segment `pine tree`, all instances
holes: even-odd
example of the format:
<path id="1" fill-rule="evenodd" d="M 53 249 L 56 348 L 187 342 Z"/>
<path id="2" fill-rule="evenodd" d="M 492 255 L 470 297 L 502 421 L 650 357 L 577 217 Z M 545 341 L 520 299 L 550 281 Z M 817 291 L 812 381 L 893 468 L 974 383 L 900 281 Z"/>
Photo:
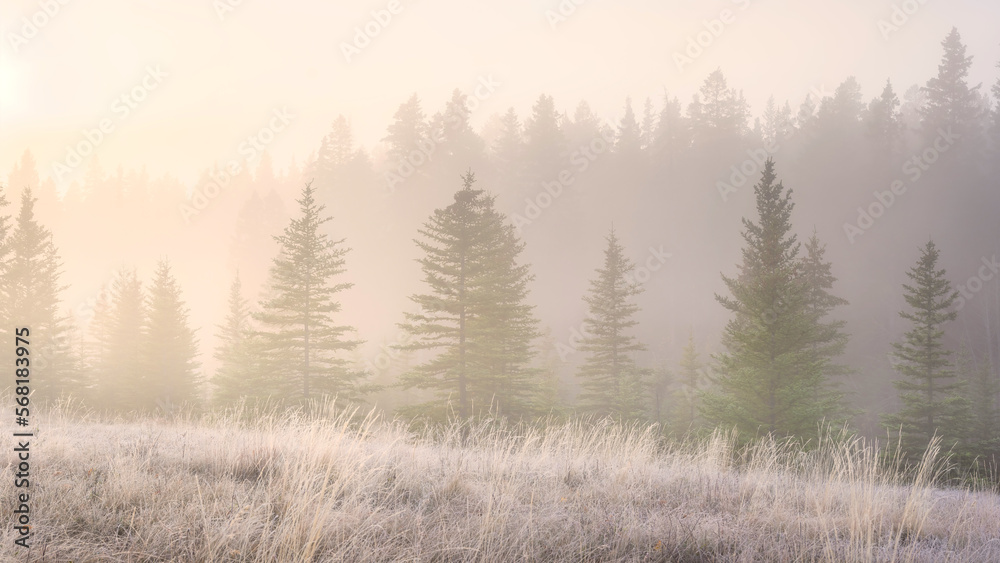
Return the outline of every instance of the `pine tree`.
<path id="1" fill-rule="evenodd" d="M 722 276 L 732 297 L 716 296 L 720 303 L 734 315 L 725 328 L 723 344 L 728 351 L 716 357 L 720 371 L 716 388 L 702 394 L 702 411 L 707 419 L 719 425 L 737 428 L 742 434 L 753 434 L 760 431 L 779 436 L 814 436 L 825 413 L 815 401 L 814 388 L 822 383 L 822 365 L 812 348 L 817 339 L 815 314 L 811 313 L 808 289 L 800 275 L 798 254 L 800 246 L 791 230 L 790 218 L 793 207 L 790 194 L 776 178 L 773 160 L 768 159 L 761 179 L 755 187 L 759 223 L 743 220 L 745 245 L 739 275 L 735 277 Z"/>
<path id="2" fill-rule="evenodd" d="M 525 304 L 527 285 L 532 279 L 527 265 L 520 265 L 517 260 L 523 246 L 504 216 L 494 209 L 494 197 L 473 187 L 475 180 L 470 171 L 463 178 L 464 188 L 455 194 L 454 203 L 444 209 L 437 209 L 420 232 L 424 240 L 414 241 L 426 255 L 419 260 L 430 292 L 410 297 L 420 308 L 419 313 L 409 313 L 401 327 L 411 335 L 410 343 L 402 349 L 439 351 L 434 357 L 400 376 L 402 387 L 431 390 L 435 396 L 430 402 L 403 410 L 437 419 L 445 418 L 452 407 L 458 417 L 465 418 L 491 410 L 505 416 L 530 416 L 545 408 L 541 398 L 545 393 L 539 370 L 529 367 L 534 354 L 532 341 L 538 334 L 531 306 Z"/>
<path id="3" fill-rule="evenodd" d="M 468 101 L 468 96 L 455 88 L 450 99 L 446 103 L 444 110 L 432 124 L 433 137 L 437 140 L 436 157 L 435 163 L 442 168 L 449 177 L 455 170 L 459 171 L 466 167 L 481 167 L 485 161 L 485 142 L 473 129 L 470 122 L 471 112 Z"/>
<path id="4" fill-rule="evenodd" d="M 951 129 L 960 138 L 971 138 L 979 128 L 980 111 L 978 93 L 979 84 L 970 88 L 967 82 L 968 73 L 972 62 L 972 56 L 966 56 L 966 49 L 956 28 L 953 28 L 942 42 L 944 54 L 938 68 L 938 75 L 928 81 L 923 90 L 927 94 L 926 104 L 922 109 L 922 127 L 925 134 L 933 137 L 939 134 L 938 129 Z"/>
<path id="5" fill-rule="evenodd" d="M 844 134 L 856 128 L 860 123 L 864 107 L 861 88 L 855 77 L 850 76 L 836 88 L 832 97 L 827 97 L 822 100 L 817 116 L 823 128 L 829 132 L 833 132 L 837 134 Z"/>
<path id="6" fill-rule="evenodd" d="M 690 123 L 682 114 L 682 105 L 677 97 L 670 98 L 669 94 L 664 93 L 664 105 L 659 113 L 651 149 L 652 159 L 669 172 L 674 170 L 683 162 L 690 148 Z"/>
<path id="7" fill-rule="evenodd" d="M 220 364 L 212 380 L 213 390 L 212 402 L 219 407 L 231 406 L 243 399 L 251 404 L 263 401 L 268 396 L 266 379 L 262 377 L 263 367 L 259 351 L 260 345 L 253 323 L 249 301 L 244 297 L 239 273 L 231 284 L 228 299 L 228 312 L 224 323 L 218 326 L 218 344 L 213 356 Z"/>
<path id="8" fill-rule="evenodd" d="M 361 149 L 355 149 L 353 135 L 350 124 L 346 117 L 339 114 L 331 127 L 330 132 L 323 138 L 318 152 L 314 161 L 307 166 L 306 175 L 312 179 L 320 195 L 330 194 L 336 190 L 343 189 L 353 181 L 357 181 L 359 176 L 366 165 L 366 157 Z"/>
<path id="9" fill-rule="evenodd" d="M 90 363 L 96 387 L 95 402 L 97 406 L 121 412 L 137 410 L 145 407 L 146 392 L 142 351 L 146 326 L 146 306 L 141 283 L 135 270 L 122 267 L 116 274 L 112 282 L 107 300 L 99 300 L 89 327 L 91 338 L 95 341 Z"/>
<path id="10" fill-rule="evenodd" d="M 770 144 L 775 147 L 779 148 L 783 147 L 793 128 L 792 123 L 791 109 L 787 101 L 783 107 L 779 108 L 776 104 L 773 95 L 767 101 L 763 115 L 763 141 Z"/>
<path id="11" fill-rule="evenodd" d="M 528 264 L 519 264 L 518 260 L 525 244 L 518 239 L 514 226 L 505 222 L 505 217 L 491 209 L 487 218 L 491 220 L 491 240 L 486 243 L 492 250 L 483 270 L 483 283 L 478 288 L 483 294 L 483 311 L 471 319 L 472 331 L 481 335 L 480 339 L 472 344 L 473 360 L 478 373 L 471 385 L 473 397 L 490 397 L 498 414 L 513 417 L 529 417 L 545 411 L 543 376 L 540 369 L 528 367 L 535 355 L 533 342 L 540 334 L 537 328 L 538 322 L 533 313 L 534 306 L 526 304 L 529 283 L 534 279 Z"/>
<path id="12" fill-rule="evenodd" d="M 875 155 L 884 163 L 886 163 L 899 151 L 903 126 L 899 110 L 900 102 L 893 90 L 891 83 L 888 79 L 881 95 L 870 102 L 865 117 L 867 132 L 875 150 Z"/>
<path id="13" fill-rule="evenodd" d="M 802 137 L 808 139 L 816 136 L 817 111 L 817 107 L 812 95 L 810 94 L 804 100 L 800 106 L 795 120 L 797 132 Z"/>
<path id="14" fill-rule="evenodd" d="M 558 173 L 566 166 L 565 157 L 567 150 L 567 140 L 560 124 L 560 117 L 555 108 L 553 97 L 542 94 L 532 108 L 532 117 L 526 121 L 524 130 L 525 138 L 526 176 L 528 181 L 536 185 L 541 182 L 552 181 L 558 178 Z"/>
<path id="15" fill-rule="evenodd" d="M 492 147 L 494 162 L 502 193 L 509 194 L 515 198 L 521 194 L 523 189 L 523 177 L 524 143 L 521 125 L 515 110 L 511 106 L 501 118 L 501 130 Z"/>
<path id="16" fill-rule="evenodd" d="M 36 401 L 52 400 L 64 395 L 82 393 L 84 385 L 69 343 L 68 319 L 59 314 L 59 294 L 66 287 L 59 284 L 61 266 L 51 232 L 36 220 L 34 210 L 36 201 L 30 188 L 25 188 L 22 193 L 20 209 L 9 237 L 1 254 L 9 253 L 4 268 L 6 313 L 8 324 L 0 329 L 7 341 L 13 342 L 14 328 L 29 327 L 32 355 L 30 364 Z"/>
<path id="17" fill-rule="evenodd" d="M 968 432 L 964 438 L 965 448 L 972 456 L 993 456 L 996 462 L 1000 462 L 1000 408 L 995 401 L 1000 389 L 1000 383 L 995 379 L 989 362 L 980 362 L 978 366 L 971 362 L 965 362 L 961 367 L 963 379 L 966 383 L 966 397 L 970 406 Z"/>
<path id="18" fill-rule="evenodd" d="M 805 245 L 806 254 L 801 260 L 799 274 L 806 287 L 806 312 L 811 316 L 813 337 L 811 347 L 821 378 L 813 388 L 815 405 L 824 418 L 825 422 L 836 425 L 846 422 L 843 393 L 837 388 L 834 378 L 852 373 L 849 368 L 834 361 L 845 351 L 849 338 L 843 331 L 846 324 L 844 320 L 826 320 L 834 309 L 848 304 L 846 300 L 830 293 L 837 278 L 832 273 L 832 265 L 824 259 L 826 248 L 815 231 Z"/>
<path id="19" fill-rule="evenodd" d="M 338 293 L 350 288 L 353 284 L 335 281 L 344 271 L 344 256 L 349 250 L 343 246 L 343 240 L 333 241 L 320 228 L 333 218 L 322 216 L 326 206 L 315 203 L 315 188 L 307 182 L 298 201 L 300 212 L 276 239 L 280 248 L 270 270 L 269 293 L 260 304 L 260 312 L 253 315 L 261 327 L 261 346 L 266 358 L 266 370 L 278 399 L 306 402 L 316 398 L 338 396 L 341 400 L 357 401 L 373 388 L 363 383 L 365 374 L 352 369 L 339 353 L 353 351 L 361 342 L 346 339 L 344 335 L 353 330 L 350 326 L 333 324 L 333 317 L 342 308 L 335 298 Z"/>
<path id="20" fill-rule="evenodd" d="M 642 129 L 636 119 L 631 102 L 631 98 L 626 98 L 624 115 L 620 121 L 616 134 L 614 151 L 624 163 L 635 165 L 638 161 L 641 154 L 642 146 Z"/>
<path id="21" fill-rule="evenodd" d="M 596 270 L 598 276 L 590 282 L 590 291 L 584 299 L 588 306 L 588 314 L 584 321 L 585 335 L 578 349 L 588 355 L 579 372 L 583 389 L 580 396 L 581 406 L 584 410 L 602 416 L 610 416 L 625 420 L 641 418 L 645 413 L 647 370 L 638 368 L 632 354 L 646 349 L 629 331 L 638 323 L 633 317 L 640 308 L 631 300 L 642 292 L 642 287 L 637 283 L 629 281 L 635 268 L 634 264 L 625 254 L 612 228 L 607 240 L 603 267 Z"/>
<path id="22" fill-rule="evenodd" d="M 899 412 L 884 418 L 890 430 L 902 429 L 904 449 L 907 453 L 919 455 L 936 434 L 950 441 L 962 437 L 962 424 L 968 413 L 968 402 L 962 395 L 964 382 L 957 378 L 950 359 L 951 352 L 943 347 L 944 325 L 958 317 L 954 305 L 958 295 L 946 278 L 945 269 L 938 269 L 939 252 L 933 241 L 929 241 L 922 250 L 917 264 L 906 273 L 913 285 L 904 284 L 904 298 L 910 309 L 899 312 L 900 316 L 913 324 L 902 342 L 893 343 L 894 355 L 898 363 L 894 368 L 905 378 L 894 381 L 904 405 Z"/>
<path id="23" fill-rule="evenodd" d="M 567 141 L 568 146 L 573 147 L 583 146 L 587 145 L 600 135 L 603 127 L 606 126 L 597 115 L 595 115 L 590 106 L 585 100 L 581 100 L 574 111 L 572 118 L 564 121 L 562 128 Z"/>
<path id="24" fill-rule="evenodd" d="M 728 87 L 727 82 L 721 70 L 716 68 L 705 80 L 698 93 L 693 98 L 688 110 L 695 138 L 698 143 L 709 149 L 722 147 L 729 148 L 748 132 L 749 107 L 742 93 Z"/>
<path id="25" fill-rule="evenodd" d="M 400 106 L 394 116 L 394 122 L 388 128 L 387 135 L 383 140 L 389 144 L 387 154 L 390 166 L 394 168 L 409 157 L 411 152 L 417 150 L 419 143 L 426 138 L 428 131 L 428 126 L 425 115 L 421 108 L 420 101 L 415 92 L 405 103 Z"/>
<path id="26" fill-rule="evenodd" d="M 197 369 L 200 364 L 197 360 L 198 348 L 195 332 L 189 326 L 187 309 L 181 297 L 181 289 L 174 278 L 168 260 L 160 260 L 147 296 L 146 308 L 147 312 L 142 349 L 143 372 L 142 376 L 146 396 L 145 408 L 170 413 L 184 406 L 199 407 L 201 399 L 201 392 Z"/>

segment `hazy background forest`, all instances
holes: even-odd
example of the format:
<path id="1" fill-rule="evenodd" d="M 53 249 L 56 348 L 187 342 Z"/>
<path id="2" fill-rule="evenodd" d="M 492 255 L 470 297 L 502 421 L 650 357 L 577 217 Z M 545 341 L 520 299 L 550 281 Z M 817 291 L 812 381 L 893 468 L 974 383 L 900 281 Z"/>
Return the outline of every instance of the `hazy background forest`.
<path id="1" fill-rule="evenodd" d="M 50 366 L 39 366 L 35 389 L 40 400 L 70 393 L 101 409 L 174 409 L 172 401 L 132 404 L 127 390 L 157 357 L 170 357 L 177 372 L 163 368 L 163 381 L 197 390 L 170 396 L 217 405 L 236 275 L 250 326 L 260 310 L 283 230 L 301 214 L 299 200 L 307 183 L 331 219 L 321 231 L 350 250 L 332 284 L 354 284 L 334 294 L 342 340 L 361 342 L 336 354 L 380 389 L 359 397 L 392 413 L 430 395 L 393 386 L 429 356 L 399 348 L 413 342 L 400 324 L 421 310 L 411 296 L 427 293 L 416 237 L 435 211 L 451 205 L 470 170 L 525 246 L 516 262 L 530 266 L 526 298 L 538 322 L 529 364 L 547 387 L 548 412 L 570 415 L 580 402 L 587 295 L 612 229 L 635 267 L 635 326 L 628 332 L 646 348 L 628 353 L 646 377 L 644 417 L 682 432 L 704 417 L 683 414 L 716 377 L 723 330 L 733 315 L 715 299 L 729 294 L 722 275 L 736 276 L 744 246 L 742 218 L 757 220 L 754 191 L 769 157 L 794 203 L 791 230 L 803 244 L 815 232 L 833 269 L 832 294 L 847 301 L 830 311 L 849 338 L 837 362 L 849 368 L 833 378 L 846 394 L 851 424 L 865 436 L 885 435 L 884 416 L 900 409 L 892 344 L 905 338 L 903 285 L 929 239 L 935 241 L 947 279 L 962 293 L 943 339 L 970 385 L 962 391 L 971 402 L 991 388 L 989 411 L 995 417 L 1000 394 L 1000 277 L 995 270 L 1000 234 L 1000 61 L 995 8 L 971 1 L 947 4 L 847 2 L 815 10 L 790 3 L 722 2 L 677 5 L 519 2 L 489 7 L 398 2 L 323 9 L 319 14 L 222 1 L 157 9 L 109 2 L 103 7 L 61 4 L 39 27 L 32 3 L 9 3 L 0 90 L 1 154 L 9 257 L 36 227 L 51 232 L 52 247 L 24 260 L 49 261 L 23 281 L 12 266 L 5 273 L 6 284 L 44 287 L 38 312 L 11 298 L 3 328 L 36 321 Z M 176 305 L 175 347 L 155 349 L 156 295 Z M 108 23 L 106 11 L 118 9 L 131 26 Z M 25 189 L 32 190 L 34 223 L 24 214 Z M 439 33 L 435 21 L 445 12 L 456 24 Z M 898 179 L 906 192 L 890 193 Z"/>

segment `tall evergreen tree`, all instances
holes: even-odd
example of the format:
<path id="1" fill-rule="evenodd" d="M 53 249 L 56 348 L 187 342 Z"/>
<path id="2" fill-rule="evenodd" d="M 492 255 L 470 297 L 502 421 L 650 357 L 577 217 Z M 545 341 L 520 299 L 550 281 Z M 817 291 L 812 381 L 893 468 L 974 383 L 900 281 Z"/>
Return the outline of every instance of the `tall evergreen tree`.
<path id="1" fill-rule="evenodd" d="M 143 345 L 143 377 L 146 396 L 145 408 L 170 413 L 183 406 L 200 406 L 202 395 L 197 370 L 199 363 L 197 359 L 198 347 L 195 332 L 189 326 L 187 309 L 181 297 L 181 289 L 172 274 L 169 263 L 166 259 L 159 261 L 147 297 L 147 312 Z"/>
<path id="2" fill-rule="evenodd" d="M 434 396 L 430 402 L 403 410 L 441 419 L 452 410 L 463 419 L 492 409 L 502 415 L 525 416 L 537 413 L 543 405 L 538 401 L 545 392 L 538 370 L 529 367 L 534 354 L 532 341 L 538 334 L 531 306 L 526 305 L 527 285 L 532 278 L 526 265 L 520 265 L 517 260 L 523 246 L 504 216 L 494 209 L 494 197 L 473 187 L 475 180 L 471 172 L 463 177 L 464 185 L 447 208 L 436 210 L 420 232 L 424 240 L 415 241 L 425 255 L 420 261 L 430 293 L 411 296 L 421 311 L 409 314 L 400 326 L 413 337 L 403 349 L 437 351 L 436 355 L 400 377 L 402 387 L 430 390 Z"/>
<path id="3" fill-rule="evenodd" d="M 797 112 L 795 121 L 796 131 L 799 138 L 806 139 L 811 139 L 815 137 L 817 132 L 817 107 L 816 102 L 811 94 L 804 99 Z"/>
<path id="4" fill-rule="evenodd" d="M 801 259 L 799 275 L 805 285 L 806 297 L 806 311 L 812 323 L 812 337 L 811 347 L 816 364 L 821 376 L 813 388 L 815 406 L 828 424 L 846 423 L 843 394 L 839 389 L 835 378 L 852 373 L 848 367 L 835 361 L 844 351 L 849 339 L 844 330 L 846 322 L 842 320 L 831 320 L 827 318 L 837 307 L 849 304 L 846 300 L 830 293 L 837 278 L 832 274 L 832 264 L 825 260 L 826 245 L 822 244 L 815 230 L 805 245 L 806 255 Z"/>
<path id="5" fill-rule="evenodd" d="M 470 319 L 472 331 L 481 337 L 472 344 L 473 360 L 477 373 L 470 386 L 474 397 L 490 398 L 497 413 L 513 417 L 525 417 L 541 414 L 549 406 L 544 396 L 552 390 L 545 388 L 546 381 L 541 370 L 530 366 L 536 352 L 532 342 L 540 335 L 533 312 L 534 306 L 527 304 L 528 284 L 534 279 L 528 264 L 519 264 L 519 257 L 524 248 L 513 225 L 506 222 L 505 217 L 494 209 L 491 201 L 486 217 L 489 221 L 487 248 L 492 249 L 482 271 L 483 279 L 477 289 L 482 293 L 483 310 Z"/>
<path id="6" fill-rule="evenodd" d="M 638 161 L 641 154 L 642 148 L 643 131 L 634 113 L 631 102 L 631 98 L 626 98 L 624 115 L 619 123 L 615 139 L 615 151 L 619 158 L 625 163 L 635 165 Z"/>
<path id="7" fill-rule="evenodd" d="M 485 162 L 485 142 L 472 127 L 470 120 L 472 111 L 468 102 L 468 96 L 455 88 L 442 113 L 438 114 L 431 124 L 433 136 L 438 142 L 435 157 L 435 162 L 447 177 L 467 167 L 481 167 Z"/>
<path id="8" fill-rule="evenodd" d="M 81 393 L 83 385 L 69 342 L 67 318 L 61 316 L 58 310 L 60 300 L 59 295 L 64 288 L 59 282 L 61 265 L 51 232 L 36 220 L 34 209 L 36 201 L 30 188 L 25 188 L 22 193 L 20 209 L 14 224 L 14 228 L 0 253 L 9 253 L 4 269 L 6 311 L 8 324 L 0 329 L 7 341 L 12 342 L 15 327 L 29 327 L 33 354 L 30 361 L 36 400 L 52 400 L 62 395 Z"/>
<path id="9" fill-rule="evenodd" d="M 320 148 L 314 160 L 307 165 L 306 176 L 313 180 L 320 196 L 331 197 L 336 190 L 344 190 L 348 186 L 368 179 L 365 173 L 370 172 L 368 158 L 363 150 L 355 147 L 352 130 L 349 122 L 345 116 L 339 115 L 332 125 L 330 132 L 322 139 Z"/>
<path id="10" fill-rule="evenodd" d="M 978 366 L 968 360 L 960 366 L 967 391 L 966 396 L 970 406 L 967 434 L 964 438 L 965 448 L 973 456 L 993 457 L 993 463 L 1000 463 L 1000 407 L 995 399 L 1000 391 L 1000 384 L 995 377 L 989 362 L 980 362 Z"/>
<path id="11" fill-rule="evenodd" d="M 684 162 L 690 148 L 690 127 L 689 120 L 682 115 L 682 105 L 677 97 L 671 97 L 665 91 L 664 96 L 664 104 L 659 113 L 651 149 L 652 159 L 668 172 L 674 171 Z"/>
<path id="12" fill-rule="evenodd" d="M 412 151 L 417 150 L 419 142 L 428 136 L 428 126 L 425 115 L 421 107 L 419 98 L 415 92 L 407 101 L 400 106 L 394 116 L 394 121 L 388 128 L 386 137 L 382 139 L 388 143 L 387 155 L 390 161 L 389 165 L 394 168 L 401 162 L 407 159 Z"/>
<path id="13" fill-rule="evenodd" d="M 721 70 L 716 68 L 705 80 L 698 93 L 693 98 L 688 110 L 696 143 L 708 149 L 731 149 L 749 131 L 749 106 L 742 93 L 728 87 L 727 82 Z"/>
<path id="14" fill-rule="evenodd" d="M 816 340 L 816 316 L 810 309 L 808 288 L 799 274 L 799 244 L 791 230 L 791 190 L 786 191 L 781 182 L 776 182 L 773 160 L 768 158 L 760 181 L 754 187 L 759 218 L 757 223 L 743 218 L 745 247 L 738 277 L 722 276 L 732 297 L 716 296 L 720 303 L 734 315 L 725 328 L 722 342 L 728 351 L 717 357 L 720 372 L 716 388 L 703 394 L 702 412 L 710 421 L 751 434 L 761 431 L 780 436 L 814 436 L 825 413 L 815 400 L 814 388 L 822 383 L 822 365 L 812 348 Z"/>
<path id="15" fill-rule="evenodd" d="M 218 343 L 213 356 L 220 363 L 212 380 L 213 388 L 212 402 L 220 407 L 230 406 L 241 400 L 253 403 L 266 399 L 266 380 L 263 376 L 263 367 L 260 355 L 260 344 L 254 328 L 249 301 L 243 295 L 242 284 L 238 273 L 231 284 L 227 302 L 228 312 L 224 323 L 218 326 Z"/>
<path id="16" fill-rule="evenodd" d="M 902 429 L 904 449 L 907 453 L 920 455 L 934 435 L 943 436 L 947 441 L 962 438 L 963 424 L 968 413 L 968 402 L 962 395 L 964 382 L 957 378 L 950 358 L 951 352 L 943 346 L 944 325 L 958 317 L 954 307 L 958 294 L 947 279 L 945 270 L 938 268 L 939 251 L 931 240 L 922 248 L 917 264 L 906 273 L 913 285 L 904 284 L 904 297 L 909 309 L 900 312 L 900 316 L 913 324 L 902 342 L 893 343 L 894 355 L 897 361 L 895 368 L 905 378 L 894 381 L 903 404 L 900 412 L 884 417 L 890 430 Z"/>
<path id="17" fill-rule="evenodd" d="M 362 381 L 366 374 L 352 369 L 340 354 L 354 350 L 360 342 L 346 339 L 345 335 L 354 329 L 348 326 L 334 324 L 333 317 L 342 308 L 335 298 L 341 291 L 351 288 L 352 284 L 336 281 L 344 271 L 344 256 L 349 250 L 343 246 L 343 240 L 333 241 L 320 228 L 333 218 L 322 215 L 326 207 L 315 202 L 315 188 L 307 182 L 298 200 L 299 216 L 292 219 L 281 235 L 275 236 L 280 248 L 270 270 L 269 293 L 260 304 L 260 312 L 253 316 L 261 325 L 262 349 L 266 356 L 266 371 L 276 398 L 304 402 L 325 396 L 334 396 L 354 402 L 373 389 Z"/>
<path id="18" fill-rule="evenodd" d="M 960 138 L 972 138 L 980 126 L 979 119 L 981 113 L 978 94 L 979 85 L 972 87 L 968 86 L 967 79 L 973 56 L 966 56 L 966 49 L 956 28 L 953 28 L 942 42 L 944 54 L 938 68 L 937 76 L 929 80 L 923 90 L 927 95 L 926 104 L 922 109 L 922 125 L 925 135 L 932 137 L 938 135 L 938 128 L 951 129 Z"/>
<path id="19" fill-rule="evenodd" d="M 880 96 L 872 100 L 868 106 L 865 118 L 867 133 L 875 151 L 875 156 L 883 163 L 887 164 L 900 148 L 901 136 L 904 129 L 899 110 L 900 102 L 893 89 L 891 83 L 888 79 Z"/>
<path id="20" fill-rule="evenodd" d="M 515 111 L 512 106 L 500 119 L 501 126 L 500 133 L 494 142 L 491 148 L 498 180 L 501 187 L 500 192 L 511 195 L 515 200 L 521 195 L 523 188 L 522 184 L 524 176 L 523 169 L 524 154 L 525 150 L 521 124 Z"/>
<path id="21" fill-rule="evenodd" d="M 561 126 L 559 113 L 556 111 L 553 97 L 542 94 L 532 108 L 532 115 L 525 123 L 526 165 L 527 179 L 536 185 L 541 182 L 551 181 L 558 178 L 558 174 L 566 165 L 567 140 Z"/>
<path id="22" fill-rule="evenodd" d="M 646 381 L 650 373 L 636 365 L 633 354 L 646 349 L 630 331 L 638 322 L 633 317 L 639 309 L 632 299 L 643 291 L 641 285 L 631 280 L 635 265 L 626 255 L 613 229 L 607 238 L 603 267 L 596 270 L 597 277 L 591 281 L 589 293 L 584 299 L 588 306 L 588 314 L 584 321 L 585 335 L 578 349 L 588 355 L 579 372 L 583 389 L 580 396 L 581 406 L 584 410 L 602 416 L 612 416 L 624 420 L 641 418 L 646 412 Z"/>
<path id="23" fill-rule="evenodd" d="M 855 77 L 850 76 L 836 88 L 832 97 L 827 97 L 822 100 L 817 116 L 823 128 L 831 132 L 844 133 L 857 127 L 861 120 L 864 108 L 861 87 Z"/>
<path id="24" fill-rule="evenodd" d="M 111 284 L 107 299 L 99 299 L 90 326 L 90 336 L 95 342 L 89 362 L 95 382 L 95 404 L 100 407 L 122 412 L 136 410 L 142 407 L 146 392 L 143 377 L 142 345 L 146 326 L 146 306 L 140 281 L 135 270 L 123 267 L 116 274 Z"/>
<path id="25" fill-rule="evenodd" d="M 793 128 L 792 120 L 791 109 L 788 103 L 779 108 L 776 104 L 773 95 L 767 101 L 763 115 L 763 141 L 771 144 L 779 149 L 783 147 Z"/>

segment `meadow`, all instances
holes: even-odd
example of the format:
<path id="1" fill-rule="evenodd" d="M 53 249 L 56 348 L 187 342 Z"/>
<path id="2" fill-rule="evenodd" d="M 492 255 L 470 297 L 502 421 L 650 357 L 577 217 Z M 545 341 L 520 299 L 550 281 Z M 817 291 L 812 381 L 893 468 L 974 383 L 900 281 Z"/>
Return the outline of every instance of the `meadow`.
<path id="1" fill-rule="evenodd" d="M 251 418 L 245 409 L 218 414 L 122 419 L 64 406 L 39 417 L 31 448 L 31 550 L 15 547 L 12 524 L 0 530 L 0 561 L 261 561 L 483 561 L 915 561 L 1000 561 L 1000 499 L 995 489 L 940 485 L 949 460 L 933 446 L 918 466 L 907 469 L 864 440 L 834 433 L 806 450 L 794 443 L 763 439 L 745 447 L 727 432 L 674 444 L 663 440 L 654 427 L 622 426 L 606 421 L 557 422 L 531 427 L 487 421 L 419 429 L 370 413 L 330 408 L 324 417 L 271 413 Z M 0 479 L 0 498 L 5 514 L 12 515 L 16 493 L 12 478 Z M 12 477 L 17 460 L 9 447 L 4 471 Z"/>

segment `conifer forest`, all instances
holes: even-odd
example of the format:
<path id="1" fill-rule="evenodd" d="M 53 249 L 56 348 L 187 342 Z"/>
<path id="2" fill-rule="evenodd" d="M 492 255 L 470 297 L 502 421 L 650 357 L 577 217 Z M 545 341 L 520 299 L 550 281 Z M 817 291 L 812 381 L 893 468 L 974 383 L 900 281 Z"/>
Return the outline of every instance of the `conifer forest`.
<path id="1" fill-rule="evenodd" d="M 212 0 L 149 3 L 17 0 L 0 7 L 0 361 L 5 476 L 0 481 L 0 561 L 1000 561 L 1000 5 L 976 1 L 856 0 L 824 5 L 786 0 L 425 2 L 390 0 L 308 5 Z"/>

